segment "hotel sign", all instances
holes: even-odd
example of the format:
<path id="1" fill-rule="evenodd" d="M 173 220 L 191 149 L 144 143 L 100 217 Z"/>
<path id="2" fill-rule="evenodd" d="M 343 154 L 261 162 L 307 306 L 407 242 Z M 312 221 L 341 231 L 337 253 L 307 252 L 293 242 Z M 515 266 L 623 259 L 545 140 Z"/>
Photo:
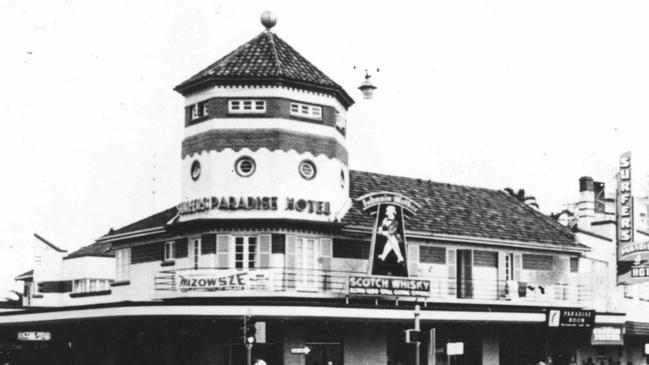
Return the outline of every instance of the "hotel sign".
<path id="1" fill-rule="evenodd" d="M 618 239 L 620 247 L 620 253 L 622 256 L 632 254 L 634 250 L 625 246 L 633 243 L 634 233 L 633 198 L 632 194 L 631 167 L 631 152 L 626 152 L 620 156 L 619 163 L 619 167 L 617 191 L 617 211 L 618 215 L 617 219 Z"/>
<path id="2" fill-rule="evenodd" d="M 273 271 L 269 270 L 226 270 L 204 269 L 197 269 L 193 270 L 179 270 L 175 272 L 176 282 L 176 290 L 183 293 L 192 292 L 236 291 L 269 291 L 273 289 Z"/>
<path id="3" fill-rule="evenodd" d="M 649 280 L 649 241 L 641 242 L 635 241 L 634 206 L 634 199 L 632 193 L 632 175 L 631 171 L 632 165 L 631 152 L 626 152 L 620 156 L 619 163 L 619 171 L 617 175 L 617 201 L 616 205 L 617 219 L 617 272 L 619 284 L 632 284 L 642 282 Z"/>
<path id="4" fill-rule="evenodd" d="M 577 328 L 589 328 L 593 327 L 595 319 L 595 310 L 563 309 L 553 309 L 548 311 L 547 318 L 547 326 L 553 328 L 562 328 L 566 327 Z"/>
<path id="5" fill-rule="evenodd" d="M 390 296 L 409 297 L 429 297 L 431 294 L 431 284 L 430 280 L 380 276 L 358 275 L 349 275 L 347 281 L 347 293 L 350 295 Z"/>
<path id="6" fill-rule="evenodd" d="M 213 210 L 238 211 L 236 210 L 259 211 L 277 211 L 279 209 L 279 200 L 277 196 L 249 196 L 245 197 L 225 196 L 222 197 L 213 196 L 189 200 L 176 205 L 180 215 L 188 215 Z M 331 215 L 330 202 L 288 197 L 285 202 L 284 210 L 302 212 L 323 215 Z"/>

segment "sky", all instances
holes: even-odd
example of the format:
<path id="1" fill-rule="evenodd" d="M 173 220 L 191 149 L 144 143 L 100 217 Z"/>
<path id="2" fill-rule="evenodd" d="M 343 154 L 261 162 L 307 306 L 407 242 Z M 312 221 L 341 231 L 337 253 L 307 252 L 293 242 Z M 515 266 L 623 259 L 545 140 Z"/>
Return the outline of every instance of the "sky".
<path id="1" fill-rule="evenodd" d="M 0 0 L 0 127 L 0 205 L 0 298 L 15 285 L 12 278 L 32 267 L 34 232 L 71 252 L 109 231 L 179 203 L 180 146 L 183 130 L 183 100 L 173 87 L 263 31 L 258 15 L 270 8 L 279 18 L 273 31 L 346 89 L 356 101 L 348 116 L 348 146 L 350 168 L 488 188 L 523 188 L 536 198 L 544 213 L 556 212 L 577 199 L 579 176 L 590 175 L 612 187 L 618 156 L 629 149 L 633 152 L 634 191 L 646 193 L 649 167 L 649 47 L 649 1 L 554 0 L 377 2 L 373 1 L 221 1 L 217 0 L 169 1 L 137 0 L 90 1 L 84 0 Z M 363 80 L 363 69 L 371 69 L 377 90 L 374 99 L 363 100 L 357 88 Z"/>

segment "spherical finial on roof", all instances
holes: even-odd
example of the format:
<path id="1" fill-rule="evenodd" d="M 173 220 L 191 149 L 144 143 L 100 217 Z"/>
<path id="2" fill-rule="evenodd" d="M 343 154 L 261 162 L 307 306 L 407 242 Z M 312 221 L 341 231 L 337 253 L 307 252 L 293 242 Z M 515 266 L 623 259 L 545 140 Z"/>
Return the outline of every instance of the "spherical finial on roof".
<path id="1" fill-rule="evenodd" d="M 262 25 L 268 30 L 269 30 L 276 25 L 277 21 L 277 16 L 276 18 L 275 14 L 268 10 L 267 10 L 262 13 L 262 14 L 260 18 Z"/>

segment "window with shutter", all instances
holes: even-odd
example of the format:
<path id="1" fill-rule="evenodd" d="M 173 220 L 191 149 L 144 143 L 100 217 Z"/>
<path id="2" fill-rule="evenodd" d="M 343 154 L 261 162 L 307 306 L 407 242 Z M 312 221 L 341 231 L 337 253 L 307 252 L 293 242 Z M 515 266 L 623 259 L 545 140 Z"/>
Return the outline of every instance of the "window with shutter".
<path id="1" fill-rule="evenodd" d="M 554 270 L 554 256 L 550 255 L 530 254 L 522 254 L 522 266 L 524 270 L 550 271 Z"/>
<path id="2" fill-rule="evenodd" d="M 323 238 L 320 240 L 321 254 L 321 268 L 323 273 L 322 288 L 325 291 L 329 291 L 331 284 L 330 270 L 331 272 L 331 263 L 333 251 L 333 244 L 331 238 Z"/>
<path id="3" fill-rule="evenodd" d="M 293 235 L 286 235 L 286 250 L 285 279 L 285 283 L 287 288 L 295 288 L 296 282 L 295 270 L 296 264 L 296 244 L 297 238 Z"/>
<path id="4" fill-rule="evenodd" d="M 257 268 L 270 268 L 271 244 L 271 234 L 265 234 L 258 237 L 259 243 L 257 259 Z"/>
<path id="5" fill-rule="evenodd" d="M 218 269 L 219 268 L 223 269 L 231 267 L 230 264 L 230 235 L 217 235 L 216 249 L 217 261 L 216 265 Z"/>
<path id="6" fill-rule="evenodd" d="M 457 292 L 456 283 L 457 274 L 456 263 L 456 249 L 447 249 L 448 274 L 448 278 L 449 290 L 448 294 L 451 296 L 456 296 Z"/>
<path id="7" fill-rule="evenodd" d="M 522 261 L 521 254 L 514 254 L 513 257 L 513 271 L 514 275 L 512 280 L 520 280 L 521 275 L 520 270 L 521 272 L 521 263 Z"/>
<path id="8" fill-rule="evenodd" d="M 408 246 L 408 276 L 418 276 L 418 270 L 420 259 L 420 245 L 410 244 Z"/>

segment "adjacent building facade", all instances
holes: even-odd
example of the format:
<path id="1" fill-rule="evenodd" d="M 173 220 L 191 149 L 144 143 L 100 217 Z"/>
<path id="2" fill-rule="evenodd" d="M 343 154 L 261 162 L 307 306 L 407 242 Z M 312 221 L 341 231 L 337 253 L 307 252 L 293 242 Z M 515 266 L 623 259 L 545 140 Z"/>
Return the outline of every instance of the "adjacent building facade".
<path id="1" fill-rule="evenodd" d="M 178 205 L 106 234 L 91 245 L 70 253 L 36 235 L 34 269 L 16 278 L 25 285 L 24 311 L 0 314 L 0 354 L 10 364 L 164 364 L 245 364 L 247 352 L 242 335 L 243 318 L 256 323 L 257 338 L 250 355 L 272 365 L 414 364 L 417 348 L 424 364 L 527 364 L 551 357 L 555 364 L 582 364 L 589 353 L 578 350 L 589 346 L 594 325 L 619 324 L 621 316 L 604 307 L 599 313 L 588 257 L 592 248 L 577 241 L 574 232 L 501 191 L 350 170 L 346 145 L 347 112 L 354 102 L 348 93 L 270 30 L 273 23 L 265 20 L 265 31 L 175 88 L 185 100 L 185 132 L 181 147 L 181 192 Z M 421 327 L 421 347 L 404 341 L 404 330 L 413 328 L 416 305 Z"/>
<path id="2" fill-rule="evenodd" d="M 620 216 L 616 189 L 587 175 L 579 179 L 579 195 L 577 203 L 560 215 L 559 220 L 573 231 L 578 242 L 590 248 L 582 260 L 591 273 L 593 287 L 601 289 L 593 292 L 594 308 L 599 312 L 625 313 L 625 322 L 614 326 L 606 325 L 594 330 L 609 335 L 609 341 L 595 342 L 592 347 L 583 349 L 584 354 L 606 364 L 618 362 L 622 363 L 645 364 L 647 359 L 645 344 L 649 343 L 649 282 L 624 283 L 625 276 L 618 276 L 618 223 Z M 649 241 L 649 228 L 647 217 L 649 206 L 649 199 L 636 195 L 630 199 L 634 208 L 630 218 L 633 223 L 634 241 L 640 244 Z"/>

